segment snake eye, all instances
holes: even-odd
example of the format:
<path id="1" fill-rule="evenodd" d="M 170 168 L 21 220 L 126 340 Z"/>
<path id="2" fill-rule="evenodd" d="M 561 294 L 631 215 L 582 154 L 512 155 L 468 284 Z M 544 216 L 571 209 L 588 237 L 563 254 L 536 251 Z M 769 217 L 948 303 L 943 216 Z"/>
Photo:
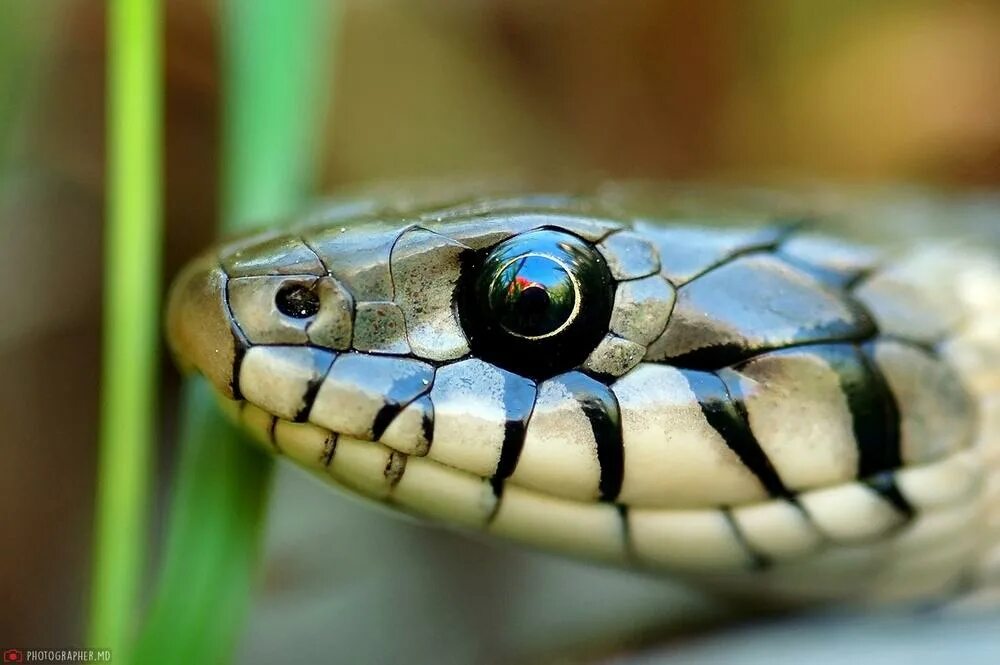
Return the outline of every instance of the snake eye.
<path id="1" fill-rule="evenodd" d="M 275 304 L 280 313 L 290 317 L 300 319 L 311 318 L 318 313 L 320 306 L 319 297 L 314 291 L 301 284 L 290 284 L 279 289 L 275 297 Z"/>
<path id="2" fill-rule="evenodd" d="M 463 284 L 460 290 L 460 315 L 474 353 L 483 359 L 526 376 L 539 378 L 567 370 L 582 362 L 606 332 L 613 298 L 613 285 L 604 259 L 586 242 L 570 234 L 550 229 L 541 229 L 510 238 L 481 254 L 463 274 Z"/>

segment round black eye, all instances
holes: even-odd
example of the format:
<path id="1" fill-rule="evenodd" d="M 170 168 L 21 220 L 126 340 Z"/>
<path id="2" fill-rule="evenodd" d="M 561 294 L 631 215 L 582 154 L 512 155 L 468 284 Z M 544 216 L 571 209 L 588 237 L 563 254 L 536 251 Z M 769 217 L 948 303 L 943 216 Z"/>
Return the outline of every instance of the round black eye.
<path id="1" fill-rule="evenodd" d="M 303 319 L 313 317 L 318 313 L 320 306 L 318 295 L 306 286 L 299 284 L 292 284 L 281 287 L 275 296 L 275 304 L 279 312 L 289 317 Z"/>
<path id="2" fill-rule="evenodd" d="M 533 378 L 545 378 L 580 364 L 606 333 L 613 300 L 613 283 L 603 257 L 588 243 L 571 234 L 552 229 L 541 229 L 518 235 L 478 254 L 464 271 L 458 299 L 460 316 L 474 354 L 497 365 Z"/>

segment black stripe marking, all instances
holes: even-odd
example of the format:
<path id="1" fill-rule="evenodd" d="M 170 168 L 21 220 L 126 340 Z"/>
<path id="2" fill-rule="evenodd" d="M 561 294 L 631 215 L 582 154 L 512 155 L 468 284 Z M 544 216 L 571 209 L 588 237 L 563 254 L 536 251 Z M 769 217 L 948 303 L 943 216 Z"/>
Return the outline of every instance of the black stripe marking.
<path id="1" fill-rule="evenodd" d="M 426 442 L 426 448 L 423 454 L 427 454 L 433 442 L 434 420 L 434 407 L 433 402 L 429 397 L 426 401 L 426 405 L 423 411 L 421 422 L 421 429 L 423 437 Z"/>
<path id="2" fill-rule="evenodd" d="M 857 477 L 864 478 L 885 471 L 897 468 L 901 465 L 898 434 L 898 415 L 894 401 L 886 389 L 882 377 L 872 367 L 862 352 L 852 344 L 833 344 L 813 347 L 808 350 L 824 361 L 836 372 L 852 418 L 852 428 L 858 451 L 858 462 Z"/>
<path id="3" fill-rule="evenodd" d="M 899 489 L 893 472 L 884 472 L 865 479 L 863 483 L 894 507 L 908 522 L 916 516 L 916 510 Z"/>
<path id="4" fill-rule="evenodd" d="M 852 421 L 852 430 L 858 452 L 857 478 L 865 478 L 884 471 L 899 468 L 901 464 L 899 441 L 899 419 L 897 406 L 881 374 L 858 347 L 850 343 L 834 343 L 830 344 L 812 344 L 795 347 L 795 352 L 813 355 L 829 366 L 837 375 L 841 391 L 846 400 Z M 791 347 L 768 352 L 778 357 L 793 351 Z M 741 363 L 736 369 L 743 367 L 746 363 Z"/>
<path id="5" fill-rule="evenodd" d="M 383 472 L 383 474 L 389 483 L 390 489 L 395 487 L 401 480 L 405 471 L 408 456 L 402 453 L 393 450 L 390 454 Z"/>
<path id="6" fill-rule="evenodd" d="M 638 557 L 634 547 L 629 519 L 629 506 L 622 504 L 615 504 L 621 524 L 621 530 L 623 545 L 623 549 L 627 559 L 635 561 Z"/>
<path id="7" fill-rule="evenodd" d="M 862 342 L 871 338 L 874 332 L 870 330 L 864 330 L 850 336 L 823 333 L 794 342 L 782 341 L 752 345 L 745 345 L 739 342 L 729 342 L 692 350 L 683 354 L 666 359 L 670 365 L 680 368 L 697 371 L 713 371 L 723 367 L 740 366 L 761 355 L 792 348 L 840 342 Z"/>
<path id="8" fill-rule="evenodd" d="M 860 270 L 856 273 L 844 284 L 843 288 L 848 291 L 852 291 L 869 278 L 876 274 L 880 268 L 879 266 L 874 266 Z"/>
<path id="9" fill-rule="evenodd" d="M 278 443 L 275 435 L 275 431 L 278 420 L 276 416 L 271 415 L 267 430 L 267 436 L 273 448 L 278 452 L 282 452 L 281 448 Z"/>
<path id="10" fill-rule="evenodd" d="M 499 500 L 503 495 L 505 484 L 505 479 L 497 476 L 492 476 L 489 480 L 492 492 L 495 498 Z"/>
<path id="11" fill-rule="evenodd" d="M 243 400 L 243 395 L 240 388 L 240 377 L 243 361 L 251 345 L 241 330 L 232 318 L 230 326 L 234 339 L 234 357 L 231 387 L 234 399 L 239 400 Z"/>
<path id="12" fill-rule="evenodd" d="M 731 508 L 725 507 L 720 510 L 724 518 L 732 532 L 735 539 L 748 556 L 750 560 L 750 569 L 760 571 L 771 567 L 774 562 L 770 557 L 756 550 L 748 541 L 745 534 L 733 515 Z"/>
<path id="13" fill-rule="evenodd" d="M 331 463 L 335 453 L 339 437 L 337 433 L 330 432 L 324 442 L 324 447 L 321 456 L 321 461 L 324 467 L 328 467 Z"/>
<path id="14" fill-rule="evenodd" d="M 505 424 L 501 450 L 495 474 L 491 480 L 495 484 L 494 493 L 497 493 L 496 483 L 501 483 L 512 475 L 516 467 L 523 446 L 526 429 L 526 423 L 518 420 L 508 420 Z"/>
<path id="15" fill-rule="evenodd" d="M 404 408 L 401 404 L 387 400 L 379 410 L 374 418 L 372 426 L 372 438 L 375 442 L 380 439 L 392 421 Z"/>
<path id="16" fill-rule="evenodd" d="M 372 440 L 377 441 L 381 438 L 385 431 L 399 413 L 412 402 L 429 393 L 434 381 L 430 381 L 415 394 L 412 393 L 413 377 L 405 377 L 394 382 L 384 394 L 383 405 L 373 419 L 372 428 Z M 404 396 L 401 400 L 400 396 Z"/>
<path id="17" fill-rule="evenodd" d="M 681 370 L 694 394 L 709 425 L 714 428 L 747 468 L 757 477 L 770 495 L 774 497 L 787 497 L 791 495 L 757 440 L 750 427 L 740 385 L 739 375 L 731 370 L 725 369 L 715 373 Z"/>
<path id="18" fill-rule="evenodd" d="M 523 447 L 528 421 L 533 410 L 537 392 L 535 384 L 531 381 L 514 374 L 504 373 L 503 401 L 505 409 L 504 435 L 496 471 L 491 481 L 494 487 L 494 493 L 498 495 L 497 483 L 511 476 L 516 468 Z"/>
<path id="19" fill-rule="evenodd" d="M 303 406 L 294 418 L 294 422 L 302 423 L 307 421 L 320 388 L 328 375 L 336 359 L 338 354 L 331 352 L 330 363 L 327 365 L 326 370 L 308 382 L 306 390 L 303 395 Z"/>
<path id="20" fill-rule="evenodd" d="M 494 502 L 489 513 L 486 518 L 485 525 L 488 526 L 494 521 L 498 514 L 500 509 L 505 487 L 505 480 L 495 476 L 489 479 L 490 486 L 494 497 Z"/>
<path id="21" fill-rule="evenodd" d="M 869 401 L 871 434 L 864 442 L 858 434 L 857 427 L 855 432 L 858 437 L 859 453 L 859 477 L 864 478 L 887 470 L 900 468 L 902 464 L 900 426 L 900 415 L 897 401 L 884 376 L 874 360 L 874 343 L 867 343 L 857 351 L 857 357 L 865 373 L 863 384 L 868 389 L 861 389 L 858 401 L 865 399 Z M 849 402 L 857 424 L 857 417 L 854 401 L 848 393 Z"/>
<path id="22" fill-rule="evenodd" d="M 689 369 L 711 371 L 741 363 L 758 354 L 804 344 L 866 341 L 878 333 L 877 327 L 868 310 L 838 288 L 832 288 L 811 275 L 788 264 L 772 253 L 760 252 L 743 258 L 741 263 L 730 261 L 718 267 L 726 272 L 715 272 L 711 279 L 703 276 L 678 288 L 672 321 L 663 332 L 669 340 L 674 325 L 680 329 L 679 335 L 688 336 L 698 320 L 703 329 L 701 345 L 670 357 L 670 365 Z M 795 324 L 790 331 L 758 330 L 759 323 L 732 307 L 767 310 L 776 307 L 788 325 Z M 769 301 L 771 291 L 788 289 L 792 299 L 785 295 L 780 306 Z M 823 303 L 822 314 L 800 309 L 796 304 Z M 756 289 L 746 289 L 752 283 Z"/>
<path id="23" fill-rule="evenodd" d="M 596 445 L 596 452 L 600 468 L 599 497 L 605 501 L 614 501 L 620 492 L 623 483 L 624 471 L 624 448 L 619 404 L 613 392 L 604 384 L 580 372 L 570 372 L 554 379 L 563 385 L 577 402 L 590 424 Z"/>

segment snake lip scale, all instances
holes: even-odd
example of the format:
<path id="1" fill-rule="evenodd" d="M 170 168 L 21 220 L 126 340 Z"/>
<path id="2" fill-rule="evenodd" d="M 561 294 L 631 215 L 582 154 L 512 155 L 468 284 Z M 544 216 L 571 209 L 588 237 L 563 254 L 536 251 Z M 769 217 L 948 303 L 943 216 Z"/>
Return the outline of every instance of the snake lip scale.
<path id="1" fill-rule="evenodd" d="M 445 204 L 385 202 L 335 204 L 277 229 L 223 243 L 190 264 L 172 285 L 167 314 L 167 338 L 181 367 L 199 372 L 212 383 L 224 408 L 268 447 L 345 490 L 419 517 L 598 562 L 679 576 L 725 591 L 796 602 L 905 600 L 946 596 L 1000 582 L 1000 267 L 989 250 L 915 242 L 893 254 L 817 232 L 807 223 L 787 224 L 785 211 L 741 215 L 679 212 L 668 200 L 661 214 L 596 195 L 481 197 Z"/>

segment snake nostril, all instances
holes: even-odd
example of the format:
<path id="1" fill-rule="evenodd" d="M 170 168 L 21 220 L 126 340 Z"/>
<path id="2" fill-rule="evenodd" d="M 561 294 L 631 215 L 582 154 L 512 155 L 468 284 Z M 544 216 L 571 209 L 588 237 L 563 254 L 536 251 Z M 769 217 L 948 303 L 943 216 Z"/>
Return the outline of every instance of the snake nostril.
<path id="1" fill-rule="evenodd" d="M 279 289 L 275 297 L 275 304 L 280 313 L 290 317 L 301 319 L 311 318 L 317 314 L 320 308 L 320 300 L 316 292 L 300 284 L 290 284 Z"/>

